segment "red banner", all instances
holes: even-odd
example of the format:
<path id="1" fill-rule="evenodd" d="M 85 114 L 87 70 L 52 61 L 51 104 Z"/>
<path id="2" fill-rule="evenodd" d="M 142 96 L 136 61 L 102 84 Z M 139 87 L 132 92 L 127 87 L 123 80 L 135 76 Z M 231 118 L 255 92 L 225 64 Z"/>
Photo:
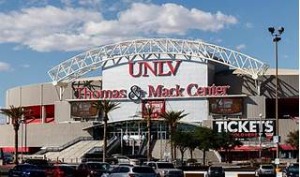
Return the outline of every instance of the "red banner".
<path id="1" fill-rule="evenodd" d="M 150 116 L 152 120 L 154 118 L 155 119 L 159 118 L 159 114 L 163 112 L 165 112 L 165 101 L 161 100 L 150 101 L 150 100 L 148 101 L 144 101 L 142 104 L 142 117 L 147 117 L 148 115 L 146 109 L 152 107 L 153 109 L 151 116 Z"/>
<path id="2" fill-rule="evenodd" d="M 242 111 L 243 99 L 241 98 L 213 98 L 209 100 L 209 102 L 210 114 L 219 115 L 228 115 L 233 114 L 238 115 L 242 115 Z"/>

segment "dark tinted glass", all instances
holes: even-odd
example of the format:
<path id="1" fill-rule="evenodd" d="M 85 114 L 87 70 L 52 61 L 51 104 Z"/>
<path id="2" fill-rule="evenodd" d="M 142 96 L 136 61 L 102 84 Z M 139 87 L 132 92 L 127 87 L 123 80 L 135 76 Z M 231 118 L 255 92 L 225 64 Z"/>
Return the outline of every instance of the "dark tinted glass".
<path id="1" fill-rule="evenodd" d="M 171 163 L 159 163 L 157 164 L 158 168 L 174 168 L 174 165 Z"/>
<path id="2" fill-rule="evenodd" d="M 274 167 L 270 165 L 265 165 L 261 167 L 263 168 L 261 169 L 273 169 Z"/>
<path id="3" fill-rule="evenodd" d="M 88 163 L 88 167 L 91 169 L 105 170 L 105 168 L 104 164 L 96 163 Z"/>
<path id="4" fill-rule="evenodd" d="M 25 162 L 26 163 L 38 165 L 48 165 L 48 161 L 43 159 L 26 159 Z"/>
<path id="5" fill-rule="evenodd" d="M 120 167 L 119 172 L 122 173 L 126 173 L 130 171 L 129 167 Z"/>
<path id="6" fill-rule="evenodd" d="M 288 166 L 288 171 L 291 172 L 299 172 L 299 166 L 290 166 L 289 168 Z"/>
<path id="7" fill-rule="evenodd" d="M 117 173 L 118 172 L 120 167 L 118 167 L 114 168 L 111 172 L 112 173 Z"/>
<path id="8" fill-rule="evenodd" d="M 155 173 L 153 168 L 149 167 L 133 167 L 132 171 L 136 173 Z"/>
<path id="9" fill-rule="evenodd" d="M 66 166 L 60 166 L 59 168 L 65 172 L 65 173 L 70 174 L 74 172 L 76 170 L 72 167 Z"/>
<path id="10" fill-rule="evenodd" d="M 33 165 L 19 165 L 15 167 L 17 170 L 21 170 L 30 169 L 37 169 L 37 167 Z"/>
<path id="11" fill-rule="evenodd" d="M 215 172 L 219 172 L 222 173 L 223 172 L 223 168 L 221 167 L 211 167 L 210 170 Z"/>

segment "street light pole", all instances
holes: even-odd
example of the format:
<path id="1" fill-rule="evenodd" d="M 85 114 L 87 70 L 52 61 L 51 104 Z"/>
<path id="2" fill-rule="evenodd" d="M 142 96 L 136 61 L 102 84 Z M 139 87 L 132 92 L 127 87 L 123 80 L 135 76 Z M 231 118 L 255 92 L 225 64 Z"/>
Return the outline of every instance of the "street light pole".
<path id="1" fill-rule="evenodd" d="M 279 132 L 279 127 L 278 110 L 278 43 L 281 39 L 281 35 L 284 31 L 284 29 L 285 28 L 281 27 L 276 30 L 275 29 L 274 27 L 269 27 L 268 29 L 271 34 L 273 38 L 273 41 L 275 45 L 275 55 L 276 71 L 275 76 L 276 74 L 275 81 L 275 88 L 276 86 L 275 95 L 275 112 L 276 130 L 276 134 L 275 132 L 276 138 L 276 157 L 275 162 L 277 163 L 277 167 L 279 163 L 279 143 L 280 139 Z"/>
<path id="2" fill-rule="evenodd" d="M 259 159 L 261 159 L 262 155 L 262 135 L 263 131 L 262 118 L 262 114 L 259 114 L 260 121 L 259 128 Z"/>

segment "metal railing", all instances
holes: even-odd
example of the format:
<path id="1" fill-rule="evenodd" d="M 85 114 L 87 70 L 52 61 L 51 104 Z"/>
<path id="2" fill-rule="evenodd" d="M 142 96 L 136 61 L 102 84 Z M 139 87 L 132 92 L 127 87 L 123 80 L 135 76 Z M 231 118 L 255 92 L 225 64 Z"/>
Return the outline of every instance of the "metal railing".
<path id="1" fill-rule="evenodd" d="M 44 154 L 48 152 L 58 152 L 63 150 L 81 141 L 93 140 L 93 137 L 78 137 L 66 143 L 61 146 L 55 147 L 45 147 L 45 148 L 41 150 L 34 154 L 36 155 L 40 155 Z"/>

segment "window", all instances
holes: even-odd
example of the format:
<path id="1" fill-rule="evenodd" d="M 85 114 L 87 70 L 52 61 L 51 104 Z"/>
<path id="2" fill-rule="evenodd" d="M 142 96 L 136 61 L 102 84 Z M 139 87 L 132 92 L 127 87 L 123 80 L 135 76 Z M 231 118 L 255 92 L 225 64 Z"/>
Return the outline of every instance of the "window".
<path id="1" fill-rule="evenodd" d="M 119 173 L 126 173 L 130 171 L 128 167 L 120 167 Z"/>

